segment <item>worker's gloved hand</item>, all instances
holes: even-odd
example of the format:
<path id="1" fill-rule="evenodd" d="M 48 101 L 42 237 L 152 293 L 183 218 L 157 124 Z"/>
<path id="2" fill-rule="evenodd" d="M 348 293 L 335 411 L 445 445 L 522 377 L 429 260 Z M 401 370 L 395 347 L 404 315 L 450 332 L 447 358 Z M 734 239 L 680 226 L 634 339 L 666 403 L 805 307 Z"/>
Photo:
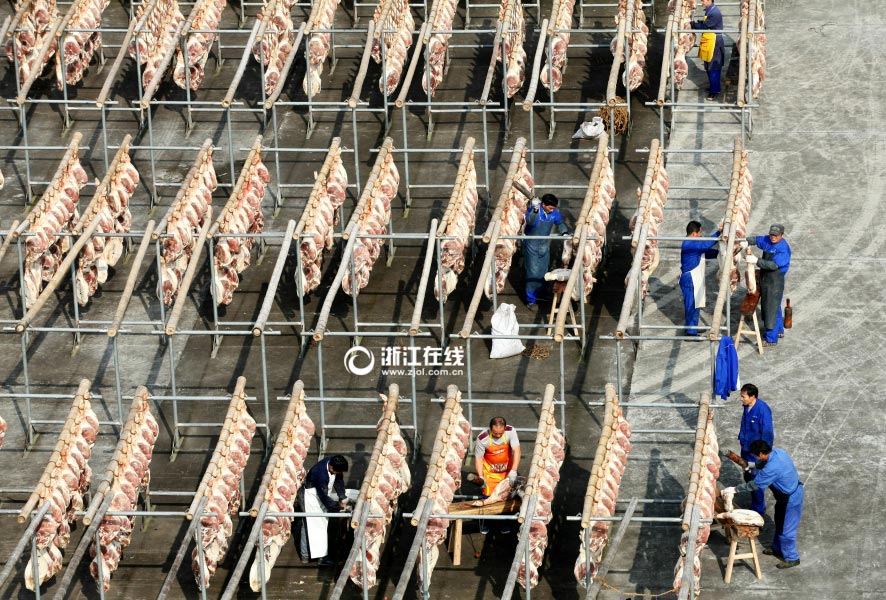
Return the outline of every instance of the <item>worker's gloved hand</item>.
<path id="1" fill-rule="evenodd" d="M 532 208 L 534 212 L 538 212 L 538 210 L 541 205 L 541 201 L 539 198 L 535 197 L 536 198 L 532 198 L 531 203 Z"/>
<path id="2" fill-rule="evenodd" d="M 515 484 L 518 475 L 516 470 L 511 470 L 508 474 L 508 479 L 511 486 Z"/>
<path id="3" fill-rule="evenodd" d="M 755 256 L 751 254 L 745 257 L 745 261 L 750 265 L 756 265 L 758 261 L 758 257 Z"/>
<path id="4" fill-rule="evenodd" d="M 565 237 L 572 237 L 572 234 L 569 232 L 564 232 L 562 235 Z"/>
<path id="5" fill-rule="evenodd" d="M 722 490 L 722 495 L 726 496 L 727 495 L 733 495 L 737 492 L 735 487 L 727 487 Z"/>
<path id="6" fill-rule="evenodd" d="M 749 471 L 756 468 L 756 464 L 757 463 L 748 461 L 747 464 L 746 468 L 745 466 L 745 471 Z"/>
<path id="7" fill-rule="evenodd" d="M 749 245 L 747 241 L 748 240 L 743 240 L 739 242 L 739 246 L 741 250 L 745 250 Z"/>

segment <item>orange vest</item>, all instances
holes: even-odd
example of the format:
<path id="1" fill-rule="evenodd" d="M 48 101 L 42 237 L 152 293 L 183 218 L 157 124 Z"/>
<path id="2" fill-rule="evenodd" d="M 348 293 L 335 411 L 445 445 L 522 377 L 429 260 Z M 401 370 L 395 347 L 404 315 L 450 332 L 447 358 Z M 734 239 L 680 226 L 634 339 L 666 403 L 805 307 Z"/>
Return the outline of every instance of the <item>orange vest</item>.
<path id="1" fill-rule="evenodd" d="M 500 473 L 505 474 L 508 472 L 511 461 L 511 450 L 510 445 L 507 439 L 507 433 L 503 435 L 504 444 L 493 446 L 490 438 L 490 442 L 486 449 L 484 456 L 484 461 L 488 466 L 488 470 L 492 473 Z"/>

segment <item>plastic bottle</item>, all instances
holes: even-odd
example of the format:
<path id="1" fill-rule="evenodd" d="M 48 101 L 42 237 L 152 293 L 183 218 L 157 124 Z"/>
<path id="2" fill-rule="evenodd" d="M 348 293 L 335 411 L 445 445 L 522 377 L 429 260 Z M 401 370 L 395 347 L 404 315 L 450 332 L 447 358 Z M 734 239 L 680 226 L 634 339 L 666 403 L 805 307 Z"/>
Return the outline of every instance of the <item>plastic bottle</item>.
<path id="1" fill-rule="evenodd" d="M 790 329 L 792 326 L 792 309 L 789 297 L 786 301 L 786 305 L 784 309 L 784 313 L 783 320 L 785 329 Z"/>

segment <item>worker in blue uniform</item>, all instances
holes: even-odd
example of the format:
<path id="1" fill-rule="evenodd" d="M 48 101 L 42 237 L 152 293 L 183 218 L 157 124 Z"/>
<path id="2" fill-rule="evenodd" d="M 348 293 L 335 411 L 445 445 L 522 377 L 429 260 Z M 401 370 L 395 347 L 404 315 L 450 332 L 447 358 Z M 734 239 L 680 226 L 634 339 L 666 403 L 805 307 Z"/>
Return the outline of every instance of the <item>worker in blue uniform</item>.
<path id="1" fill-rule="evenodd" d="M 715 101 L 721 90 L 721 73 L 725 58 L 725 45 L 722 33 L 715 33 L 715 46 L 712 59 L 703 63 L 710 83 L 706 101 Z M 702 0 L 705 18 L 691 22 L 691 29 L 719 31 L 723 29 L 723 19 L 720 9 L 715 4 L 714 0 Z"/>
<path id="2" fill-rule="evenodd" d="M 525 216 L 524 234 L 529 237 L 523 240 L 524 262 L 526 281 L 526 300 L 529 310 L 536 310 L 539 292 L 545 284 L 544 276 L 548 272 L 550 265 L 550 239 L 532 239 L 532 236 L 550 236 L 552 229 L 556 226 L 559 234 L 564 235 L 568 233 L 568 229 L 561 214 L 557 208 L 559 201 L 554 194 L 545 194 L 541 199 L 533 198 Z"/>
<path id="3" fill-rule="evenodd" d="M 715 258 L 718 253 L 717 247 L 720 231 L 708 238 L 702 238 L 702 225 L 697 221 L 690 221 L 686 227 L 687 237 L 698 239 L 684 240 L 681 249 L 681 268 L 680 287 L 683 293 L 686 331 L 686 335 L 694 336 L 698 335 L 697 327 L 699 320 L 700 308 L 705 308 L 705 258 Z"/>
<path id="4" fill-rule="evenodd" d="M 747 491 L 770 488 L 776 500 L 775 509 L 775 531 L 772 547 L 762 551 L 767 555 L 774 555 L 782 560 L 776 566 L 780 569 L 790 568 L 800 564 L 800 558 L 796 544 L 796 536 L 801 517 L 804 494 L 804 487 L 793 462 L 783 449 L 773 448 L 764 440 L 757 440 L 750 445 L 750 452 L 754 457 L 757 471 L 753 480 L 732 488 L 727 488 L 724 493 Z"/>
<path id="5" fill-rule="evenodd" d="M 762 252 L 762 258 L 758 259 L 757 264 L 761 271 L 760 290 L 761 295 L 760 304 L 764 323 L 765 335 L 764 346 L 775 346 L 779 338 L 784 336 L 784 325 L 781 305 L 785 284 L 785 277 L 790 267 L 791 249 L 784 237 L 785 226 L 781 224 L 771 224 L 768 236 L 757 236 L 748 238 L 748 244 L 757 246 Z"/>
<path id="6" fill-rule="evenodd" d="M 744 482 L 752 481 L 756 474 L 756 459 L 750 449 L 752 443 L 758 440 L 763 440 L 771 447 L 774 443 L 774 429 L 771 410 L 768 404 L 758 397 L 758 388 L 753 384 L 748 383 L 741 387 L 740 396 L 743 407 L 743 413 L 738 438 L 741 449 L 741 456 L 748 464 L 744 472 Z M 757 512 L 762 516 L 765 512 L 766 506 L 764 489 L 758 489 L 751 492 L 752 500 L 751 509 Z"/>

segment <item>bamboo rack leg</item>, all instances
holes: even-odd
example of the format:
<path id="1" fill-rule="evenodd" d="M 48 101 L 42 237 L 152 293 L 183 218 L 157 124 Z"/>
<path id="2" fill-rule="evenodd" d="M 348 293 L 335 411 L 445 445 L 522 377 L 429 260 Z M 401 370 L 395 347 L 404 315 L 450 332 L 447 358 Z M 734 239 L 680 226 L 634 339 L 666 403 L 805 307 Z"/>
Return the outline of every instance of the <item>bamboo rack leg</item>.
<path id="1" fill-rule="evenodd" d="M 730 550 L 724 580 L 725 584 L 730 584 L 732 576 L 738 541 L 738 537 L 734 537 L 730 545 Z"/>
<path id="2" fill-rule="evenodd" d="M 461 566 L 462 545 L 463 531 L 463 524 L 464 520 L 460 519 L 456 519 L 455 522 L 452 541 L 452 546 L 451 550 L 453 555 L 453 566 Z"/>

